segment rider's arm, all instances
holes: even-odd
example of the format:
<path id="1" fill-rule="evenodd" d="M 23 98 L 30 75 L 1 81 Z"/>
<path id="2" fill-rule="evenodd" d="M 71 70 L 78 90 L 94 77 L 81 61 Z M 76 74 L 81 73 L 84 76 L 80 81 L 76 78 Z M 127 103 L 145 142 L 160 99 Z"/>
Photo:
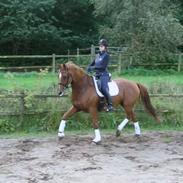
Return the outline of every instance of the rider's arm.
<path id="1" fill-rule="evenodd" d="M 95 69 L 100 70 L 105 70 L 107 67 L 109 63 L 109 55 L 107 54 L 105 54 L 100 65 L 95 66 Z"/>
<path id="2" fill-rule="evenodd" d="M 94 67 L 95 63 L 95 58 L 92 63 L 88 65 L 87 70 L 87 72 L 92 72 L 90 71 L 94 70 L 95 66 Z"/>
<path id="3" fill-rule="evenodd" d="M 88 67 L 96 65 L 95 64 L 95 58 L 90 65 Z"/>

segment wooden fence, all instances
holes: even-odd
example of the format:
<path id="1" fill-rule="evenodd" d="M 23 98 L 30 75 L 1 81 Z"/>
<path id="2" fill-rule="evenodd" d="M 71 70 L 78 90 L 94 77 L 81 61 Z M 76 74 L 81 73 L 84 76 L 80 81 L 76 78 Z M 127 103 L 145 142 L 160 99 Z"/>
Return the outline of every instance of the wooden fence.
<path id="1" fill-rule="evenodd" d="M 32 58 L 39 59 L 50 59 L 50 63 L 49 65 L 41 66 L 31 66 L 11 67 L 0 67 L 0 71 L 3 70 L 13 70 L 11 69 L 20 70 L 24 70 L 26 71 L 32 69 L 30 70 L 37 69 L 43 69 L 47 68 L 52 70 L 53 73 L 55 73 L 57 66 L 57 60 L 60 59 L 73 60 L 79 63 L 80 59 L 83 58 L 88 58 L 88 63 L 84 64 L 86 65 L 81 65 L 81 67 L 86 67 L 95 57 L 95 55 L 97 51 L 97 47 L 93 45 L 92 44 L 91 48 L 87 48 L 87 50 L 89 49 L 90 50 L 90 54 L 81 54 L 82 49 L 77 48 L 76 54 L 71 55 L 69 51 L 67 55 L 58 55 L 54 54 L 50 55 L 20 55 L 4 56 L 0 56 L 0 59 L 28 59 Z M 176 67 L 178 72 L 182 71 L 183 65 L 183 60 L 182 58 L 183 54 L 175 55 L 176 57 L 177 55 L 177 62 L 175 63 L 148 63 L 149 64 L 141 63 L 137 64 L 133 63 L 133 55 L 129 55 L 125 53 L 125 46 L 124 48 L 118 47 L 109 47 L 109 48 L 111 55 L 112 60 L 115 60 L 115 62 L 112 62 L 110 65 L 111 68 L 116 68 L 120 74 L 122 69 L 125 69 L 124 62 L 124 58 L 128 58 L 128 66 L 137 66 L 135 67 L 142 66 L 146 67 L 149 66 L 156 66 L 154 67 L 161 66 L 172 66 Z"/>
<path id="2" fill-rule="evenodd" d="M 74 59 L 78 60 L 78 58 L 82 56 L 83 57 L 91 57 L 91 55 L 61 55 L 51 54 L 53 55 L 20 55 L 4 56 L 0 56 L 0 59 L 21 59 L 25 58 L 24 59 L 34 58 L 41 59 L 39 58 L 44 59 L 50 59 L 50 65 L 42 66 L 29 66 L 13 67 L 0 67 L 0 70 L 10 70 L 14 69 L 19 70 L 23 70 L 27 71 L 29 69 L 40 69 L 44 68 L 44 69 L 46 68 L 51 69 L 53 73 L 55 73 L 57 65 L 56 60 L 56 59 L 63 58 L 67 59 L 68 61 L 72 58 L 76 58 Z"/>
<path id="3" fill-rule="evenodd" d="M 34 114 L 50 112 L 49 110 L 38 112 L 40 111 L 31 111 L 31 114 L 30 112 L 26 112 L 25 101 L 25 97 L 27 97 L 28 96 L 23 93 L 21 94 L 16 94 L 4 95 L 0 95 L 0 99 L 4 98 L 6 99 L 10 98 L 14 99 L 18 99 L 20 104 L 18 108 L 19 108 L 18 112 L 14 113 L 16 112 L 7 111 L 9 112 L 0 112 L 0 116 L 21 116 L 23 117 L 25 115 L 30 115 L 30 114 L 34 115 Z M 183 96 L 183 94 L 150 94 L 150 97 L 158 97 L 165 98 L 169 97 L 174 98 L 182 98 Z M 58 98 L 62 99 L 60 98 L 63 98 L 57 95 L 33 95 L 31 96 L 37 98 L 41 99 L 54 98 Z M 62 96 L 65 97 L 67 97 L 67 95 Z M 169 111 L 164 111 L 167 112 Z M 60 110 L 59 112 L 61 112 Z"/>

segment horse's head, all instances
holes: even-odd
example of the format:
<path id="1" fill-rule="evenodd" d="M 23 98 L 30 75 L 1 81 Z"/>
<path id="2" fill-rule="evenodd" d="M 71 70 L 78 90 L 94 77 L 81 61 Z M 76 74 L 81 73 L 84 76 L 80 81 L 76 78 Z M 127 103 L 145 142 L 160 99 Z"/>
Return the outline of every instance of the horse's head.
<path id="1" fill-rule="evenodd" d="M 72 77 L 70 73 L 69 74 L 69 70 L 66 64 L 61 64 L 59 67 L 59 71 L 58 75 L 59 79 L 59 84 L 58 82 L 59 86 L 59 93 L 57 93 L 61 96 L 63 96 L 65 88 L 68 87 L 69 83 L 70 85 L 72 81 Z"/>

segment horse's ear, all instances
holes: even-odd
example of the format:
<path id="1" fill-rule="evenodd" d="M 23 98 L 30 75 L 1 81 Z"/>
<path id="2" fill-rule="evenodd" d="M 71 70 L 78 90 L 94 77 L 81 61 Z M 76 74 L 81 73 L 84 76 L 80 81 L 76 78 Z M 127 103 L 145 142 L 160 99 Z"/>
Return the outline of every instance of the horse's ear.
<path id="1" fill-rule="evenodd" d="M 68 68 L 66 64 L 63 64 L 63 66 L 64 70 L 68 71 Z"/>
<path id="2" fill-rule="evenodd" d="M 61 70 L 63 66 L 63 64 L 59 64 L 58 66 L 58 70 Z"/>

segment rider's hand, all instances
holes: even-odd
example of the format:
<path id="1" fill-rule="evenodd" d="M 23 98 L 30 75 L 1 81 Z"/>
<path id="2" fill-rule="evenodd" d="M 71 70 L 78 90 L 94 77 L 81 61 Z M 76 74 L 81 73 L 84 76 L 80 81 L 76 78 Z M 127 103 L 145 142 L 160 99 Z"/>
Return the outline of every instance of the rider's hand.
<path id="1" fill-rule="evenodd" d="M 93 71 L 94 67 L 93 66 L 89 66 L 87 69 L 87 72 L 90 73 Z"/>

